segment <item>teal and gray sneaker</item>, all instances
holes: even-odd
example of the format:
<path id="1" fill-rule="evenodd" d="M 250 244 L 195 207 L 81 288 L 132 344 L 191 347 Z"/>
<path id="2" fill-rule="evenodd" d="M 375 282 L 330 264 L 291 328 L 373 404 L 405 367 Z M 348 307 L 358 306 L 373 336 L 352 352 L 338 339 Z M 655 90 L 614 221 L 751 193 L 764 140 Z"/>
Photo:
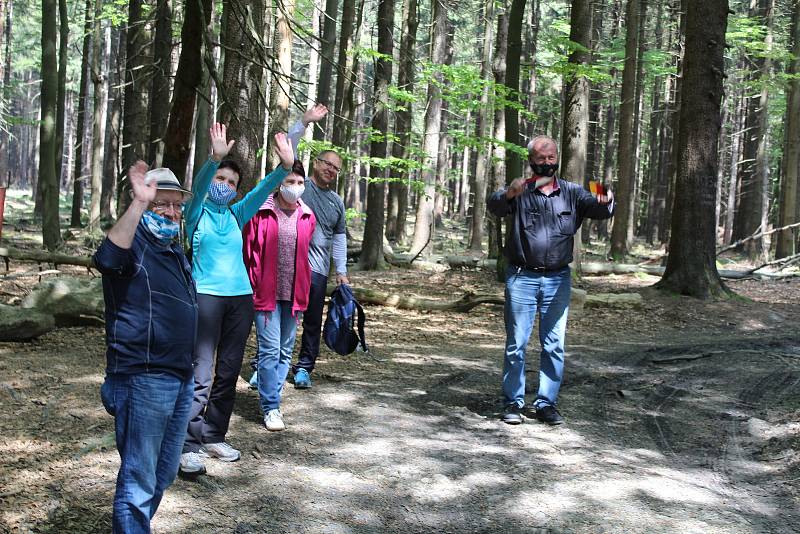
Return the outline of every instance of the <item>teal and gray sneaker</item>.
<path id="1" fill-rule="evenodd" d="M 294 385 L 296 389 L 307 389 L 312 387 L 311 379 L 309 374 L 307 370 L 300 368 L 294 375 Z"/>

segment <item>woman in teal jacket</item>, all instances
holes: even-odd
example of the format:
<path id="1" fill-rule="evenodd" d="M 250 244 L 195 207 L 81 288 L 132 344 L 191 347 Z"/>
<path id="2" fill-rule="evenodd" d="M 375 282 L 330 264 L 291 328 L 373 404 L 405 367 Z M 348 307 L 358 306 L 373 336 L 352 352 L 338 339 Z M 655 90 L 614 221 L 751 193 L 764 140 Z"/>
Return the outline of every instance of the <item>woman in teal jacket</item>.
<path id="1" fill-rule="evenodd" d="M 185 227 L 192 251 L 192 272 L 197 288 L 198 318 L 197 338 L 194 353 L 195 392 L 180 465 L 182 473 L 197 475 L 205 472 L 203 458 L 209 456 L 225 461 L 237 461 L 240 456 L 239 451 L 227 444 L 225 439 L 235 400 L 235 388 L 254 315 L 252 291 L 242 255 L 242 227 L 254 216 L 269 194 L 290 171 L 294 160 L 293 150 L 285 134 L 279 132 L 275 137 L 275 151 L 283 164 L 259 182 L 241 201 L 228 205 L 236 197 L 241 174 L 238 164 L 225 159 L 235 141 L 227 141 L 225 125 L 217 123 L 210 130 L 212 155 L 195 177 L 192 188 L 193 198 L 184 208 Z"/>

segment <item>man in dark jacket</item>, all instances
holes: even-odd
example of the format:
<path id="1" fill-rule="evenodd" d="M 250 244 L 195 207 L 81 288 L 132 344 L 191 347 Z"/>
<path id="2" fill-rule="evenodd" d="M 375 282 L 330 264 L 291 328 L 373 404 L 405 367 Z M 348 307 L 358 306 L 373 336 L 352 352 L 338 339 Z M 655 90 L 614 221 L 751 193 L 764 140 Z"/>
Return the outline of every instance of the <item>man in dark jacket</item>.
<path id="1" fill-rule="evenodd" d="M 110 231 L 94 255 L 94 263 L 103 276 L 107 350 L 106 378 L 101 388 L 101 397 L 106 410 L 115 417 L 116 444 L 121 460 L 113 506 L 113 533 L 150 533 L 150 521 L 158 507 L 164 492 L 176 476 L 191 404 L 194 384 L 192 366 L 197 314 L 196 294 L 190 267 L 177 240 L 184 198 L 188 193 L 169 169 L 158 169 L 148 172 L 145 164 L 139 160 L 128 172 L 133 194 L 131 205 Z"/>
<path id="2" fill-rule="evenodd" d="M 524 405 L 526 348 L 538 310 L 540 321 L 539 336 L 541 345 L 538 395 L 534 403 L 537 419 L 554 426 L 564 421 L 556 408 L 558 394 L 563 376 L 564 342 L 571 289 L 571 274 L 569 265 L 573 258 L 574 237 L 584 218 L 606 219 L 613 215 L 613 194 L 594 196 L 579 185 L 557 178 L 555 174 L 558 167 L 558 150 L 554 139 L 539 135 L 528 144 L 529 160 L 533 175 L 531 179 L 517 178 L 507 187 L 490 195 L 488 209 L 498 217 L 510 216 L 505 251 L 509 264 L 506 274 L 505 314 L 506 342 L 503 375 L 503 391 L 505 406 L 503 421 L 510 424 L 522 423 L 521 409 Z"/>

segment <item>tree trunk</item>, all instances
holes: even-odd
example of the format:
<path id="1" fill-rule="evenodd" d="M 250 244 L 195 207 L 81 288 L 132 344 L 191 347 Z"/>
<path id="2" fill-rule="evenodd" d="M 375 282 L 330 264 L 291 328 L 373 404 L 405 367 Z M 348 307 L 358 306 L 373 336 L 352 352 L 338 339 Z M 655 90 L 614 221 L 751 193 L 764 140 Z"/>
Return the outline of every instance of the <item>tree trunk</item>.
<path id="1" fill-rule="evenodd" d="M 228 156 L 239 163 L 242 173 L 240 184 L 240 191 L 243 195 L 250 191 L 261 178 L 260 157 L 259 151 L 263 144 L 265 111 L 264 100 L 264 77 L 263 68 L 259 63 L 250 61 L 238 54 L 226 52 L 221 86 L 218 90 L 223 102 L 219 111 L 219 121 L 228 124 L 227 132 L 228 138 L 237 140 Z M 264 57 L 265 53 L 261 39 L 264 34 L 264 21 L 265 5 L 263 0 L 248 1 L 240 0 L 232 0 L 224 5 L 222 20 L 222 45 L 227 51 L 250 50 L 259 57 Z"/>
<path id="2" fill-rule="evenodd" d="M 435 172 L 438 160 L 438 155 L 442 105 L 441 86 L 443 78 L 441 71 L 437 69 L 428 85 L 427 98 L 427 107 L 424 122 L 424 134 L 423 149 L 425 153 L 422 174 L 424 189 L 418 200 L 414 231 L 410 254 L 415 255 L 420 254 L 429 244 L 432 234 L 436 179 Z M 449 0 L 432 0 L 431 55 L 431 61 L 435 66 L 445 63 L 448 45 L 448 18 Z"/>
<path id="3" fill-rule="evenodd" d="M 321 60 L 316 101 L 330 107 L 330 98 L 332 82 L 332 72 L 334 64 L 334 56 L 336 49 L 336 28 L 338 13 L 338 0 L 326 0 L 324 20 L 320 48 Z M 349 19 L 350 27 L 348 31 L 352 32 L 352 28 L 354 1 L 350 0 L 345 0 L 343 6 L 342 35 L 345 31 L 345 19 Z M 326 116 L 313 127 L 313 140 L 323 140 L 328 133 Z M 338 97 L 339 78 L 346 77 L 345 71 L 340 70 L 337 79 L 337 101 Z M 340 54 L 340 66 L 343 59 Z M 350 14 L 344 9 L 351 9 Z"/>
<path id="4" fill-rule="evenodd" d="M 792 224 L 800 220 L 800 213 L 798 209 L 798 185 L 800 170 L 800 78 L 800 11 L 800 1 L 795 0 L 793 7 L 791 27 L 792 51 L 793 58 L 787 70 L 791 77 L 788 91 L 785 130 L 784 152 L 782 168 L 783 172 L 780 193 L 779 227 Z M 785 230 L 778 234 L 776 246 L 776 258 L 782 258 L 798 253 L 798 230 L 789 231 Z"/>
<path id="5" fill-rule="evenodd" d="M 0 65 L 2 85 L 2 89 L 0 89 L 0 98 L 9 103 L 9 92 L 11 69 L 12 16 L 13 8 L 13 0 L 3 0 L 3 4 L 5 8 L 4 13 L 0 14 L 0 24 L 4 24 L 5 48 L 4 63 Z M 7 128 L 0 128 L 0 186 L 6 187 L 10 185 L 9 166 L 10 168 L 10 155 L 9 132 Z"/>
<path id="6" fill-rule="evenodd" d="M 524 13 L 526 0 L 512 0 L 509 12 L 507 40 L 505 84 L 509 91 L 508 99 L 514 103 L 521 102 L 520 96 L 520 64 L 522 49 L 522 23 L 524 19 Z M 516 105 L 505 106 L 505 120 L 506 126 L 505 141 L 511 145 L 518 146 L 522 144 L 520 134 L 519 113 Z M 516 178 L 522 176 L 522 159 L 516 151 L 506 151 L 506 173 L 507 183 Z"/>
<path id="7" fill-rule="evenodd" d="M 309 41 L 314 46 L 310 46 L 308 64 L 308 85 L 306 99 L 306 109 L 311 108 L 317 101 L 319 70 L 319 63 L 320 57 L 319 48 L 321 44 L 321 17 L 317 14 L 322 12 L 323 0 L 313 0 L 311 23 L 312 23 L 311 34 Z M 303 136 L 305 141 L 309 144 L 313 139 L 316 124 L 311 128 L 307 128 Z M 303 155 L 303 163 L 305 169 L 310 170 L 310 151 L 305 151 Z"/>
<path id="8" fill-rule="evenodd" d="M 59 26 L 58 77 L 56 122 L 55 145 L 56 149 L 55 158 L 55 171 L 57 180 L 60 185 L 62 172 L 62 163 L 64 148 L 65 113 L 66 99 L 66 84 L 67 52 L 69 32 L 69 25 L 66 0 L 58 0 Z"/>
<path id="9" fill-rule="evenodd" d="M 358 42 L 363 15 L 364 0 L 344 0 L 342 4 L 342 20 L 340 32 L 336 86 L 335 110 L 332 137 L 332 144 L 341 151 L 341 155 L 346 156 L 350 142 L 355 108 L 354 102 L 355 84 L 359 70 L 359 63 L 357 54 L 350 53 Z M 340 173 L 337 182 L 337 192 L 342 198 L 346 198 L 346 173 Z M 342 159 L 347 162 L 347 157 Z"/>
<path id="10" fill-rule="evenodd" d="M 397 88 L 411 95 L 414 93 L 416 36 L 419 18 L 417 0 L 404 0 L 404 7 L 405 16 L 399 55 L 398 79 Z M 389 240 L 404 244 L 406 240 L 406 217 L 408 205 L 408 182 L 410 174 L 405 166 L 397 171 L 398 181 L 390 183 L 390 188 L 394 193 L 389 196 L 395 199 L 393 203 L 390 199 L 387 222 L 386 235 Z M 397 159 L 404 160 L 410 157 L 410 146 L 412 139 L 412 116 L 413 102 L 409 99 L 395 113 L 394 131 L 396 140 L 392 144 L 392 156 Z"/>
<path id="11" fill-rule="evenodd" d="M 127 170 L 135 161 L 147 159 L 150 135 L 148 117 L 148 92 L 151 60 L 150 37 L 145 25 L 142 0 L 130 0 L 125 38 L 126 46 L 122 144 L 122 169 Z M 117 210 L 119 216 L 127 207 L 129 198 L 123 188 L 118 188 L 118 201 Z"/>
<path id="12" fill-rule="evenodd" d="M 620 110 L 620 119 L 618 153 L 618 179 L 616 191 L 616 208 L 612 229 L 610 254 L 615 261 L 622 260 L 628 253 L 631 220 L 635 203 L 634 195 L 635 179 L 635 148 L 636 81 L 639 29 L 640 15 L 640 0 L 628 0 L 626 12 L 626 39 Z"/>
<path id="13" fill-rule="evenodd" d="M 100 212 L 102 220 L 111 220 L 113 216 L 112 204 L 117 180 L 121 179 L 121 170 L 119 166 L 119 147 L 122 110 L 122 90 L 119 86 L 119 82 L 122 78 L 121 66 L 123 62 L 124 46 L 121 37 L 122 33 L 119 28 L 114 27 L 107 29 L 111 35 L 111 47 L 108 64 L 108 82 L 109 92 L 107 102 L 105 138 L 105 150 Z"/>
<path id="14" fill-rule="evenodd" d="M 186 167 L 189 158 L 192 138 L 191 134 L 197 93 L 202 90 L 204 75 L 204 61 L 213 61 L 213 55 L 209 49 L 203 57 L 203 45 L 207 46 L 204 37 L 205 31 L 210 31 L 212 14 L 211 10 L 212 4 L 211 0 L 188 1 L 185 7 L 183 24 L 181 32 L 181 51 L 176 72 L 171 106 L 169 112 L 169 119 L 164 136 L 164 156 L 162 165 L 171 169 L 182 183 L 185 179 Z M 201 154 L 206 155 L 206 144 L 195 147 Z M 209 124 L 199 124 L 196 128 L 204 130 L 204 136 Z M 198 108 L 204 104 L 201 98 Z M 210 91 L 206 88 L 207 94 L 210 98 Z"/>
<path id="15" fill-rule="evenodd" d="M 732 131 L 734 132 L 732 140 L 730 171 L 727 196 L 727 207 L 725 217 L 724 235 L 723 242 L 727 244 L 732 242 L 732 233 L 736 210 L 737 199 L 738 179 L 741 151 L 740 141 L 742 136 L 737 134 L 743 128 L 745 108 L 743 96 L 740 91 L 737 95 Z"/>
<path id="16" fill-rule="evenodd" d="M 170 112 L 170 79 L 172 72 L 172 0 L 156 0 L 155 13 L 155 25 L 153 51 L 152 76 L 150 85 L 149 106 L 149 125 L 150 137 L 148 145 L 148 163 L 153 163 L 155 167 L 161 166 L 164 150 L 164 137 Z M 182 45 L 199 46 L 200 43 L 181 41 Z M 187 10 L 191 4 L 197 4 L 198 0 L 190 0 L 186 5 Z"/>
<path id="17" fill-rule="evenodd" d="M 487 128 L 491 111 L 489 94 L 490 86 L 486 84 L 482 89 L 477 119 L 476 134 L 479 140 L 479 146 L 476 157 L 477 159 L 472 190 L 474 195 L 471 224 L 469 250 L 475 252 L 481 252 L 484 233 L 484 220 L 486 216 L 486 194 L 489 170 L 489 157 L 491 149 L 491 143 L 487 146 L 484 140 L 487 136 Z M 485 3 L 483 46 L 481 54 L 481 71 L 480 76 L 482 80 L 489 80 L 492 60 L 492 39 L 494 20 L 494 2 Z"/>
<path id="18" fill-rule="evenodd" d="M 276 55 L 275 68 L 272 72 L 272 81 L 270 86 L 269 125 L 269 134 L 267 138 L 267 150 L 268 172 L 280 164 L 279 159 L 272 150 L 274 142 L 273 135 L 277 132 L 286 132 L 289 127 L 289 113 L 290 79 L 292 72 L 292 42 L 293 34 L 290 26 L 295 7 L 295 0 L 279 0 L 279 6 L 273 40 L 273 50 Z"/>
<path id="19" fill-rule="evenodd" d="M 743 149 L 743 164 L 741 169 L 739 201 L 733 229 L 732 240 L 737 241 L 767 227 L 761 228 L 766 216 L 764 212 L 768 193 L 765 186 L 767 175 L 766 147 L 769 133 L 767 129 L 769 90 L 767 83 L 759 83 L 758 80 L 767 78 L 771 68 L 771 61 L 760 53 L 757 57 L 746 57 L 746 65 L 750 72 L 750 82 L 760 87 L 760 92 L 748 97 Z M 768 27 L 765 45 L 769 50 L 772 39 L 771 35 L 773 0 L 758 0 L 757 4 L 750 14 Z M 744 249 L 750 258 L 754 259 L 765 253 L 763 240 L 750 240 Z"/>
<path id="20" fill-rule="evenodd" d="M 73 190 L 70 227 L 81 227 L 81 210 L 83 205 L 84 183 L 85 178 L 84 171 L 84 141 L 86 137 L 85 118 L 86 118 L 88 85 L 89 81 L 90 52 L 93 0 L 86 0 L 84 18 L 84 33 L 82 49 L 81 70 L 77 112 L 77 124 L 75 132 L 75 144 Z"/>
<path id="21" fill-rule="evenodd" d="M 370 158 L 372 162 L 388 157 L 388 93 L 392 78 L 393 34 L 394 18 L 394 0 L 380 0 L 378 10 L 378 52 L 383 55 L 377 60 L 374 81 L 374 94 L 375 108 L 371 125 L 372 131 L 380 133 L 379 137 L 373 139 L 370 144 Z M 363 237 L 362 254 L 360 260 L 362 268 L 372 270 L 380 268 L 384 265 L 383 252 L 384 218 L 385 213 L 384 204 L 386 167 L 373 163 L 370 167 L 370 181 L 368 185 L 368 205 Z"/>
<path id="22" fill-rule="evenodd" d="M 505 113 L 503 106 L 498 104 L 494 109 L 493 140 L 493 164 L 487 194 L 491 193 L 506 183 L 506 152 L 505 147 L 502 143 L 506 136 Z M 497 33 L 495 43 L 495 52 L 492 67 L 495 85 L 501 85 L 505 83 L 506 66 L 507 38 L 509 19 L 506 2 L 504 0 L 497 19 Z M 502 248 L 502 220 L 493 216 L 488 218 L 489 250 L 489 258 L 498 258 L 498 265 L 502 264 L 503 256 L 501 252 Z M 502 269 L 498 267 L 498 277 L 504 277 Z"/>
<path id="23" fill-rule="evenodd" d="M 44 246 L 52 251 L 60 244 L 59 209 L 59 196 L 58 179 L 55 172 L 56 144 L 56 123 L 58 87 L 58 70 L 56 54 L 56 37 L 58 33 L 57 15 L 58 6 L 56 0 L 42 0 L 41 73 L 42 78 L 40 99 L 41 107 L 40 139 L 39 146 L 39 185 L 42 195 L 43 220 L 42 233 Z"/>
<path id="24" fill-rule="evenodd" d="M 96 230 L 99 226 L 102 189 L 104 145 L 105 135 L 106 99 L 107 93 L 103 59 L 106 46 L 103 30 L 101 26 L 102 0 L 95 0 L 95 17 L 93 30 L 92 78 L 94 90 L 93 137 L 91 159 L 91 195 L 89 215 L 89 227 Z"/>
<path id="25" fill-rule="evenodd" d="M 656 286 L 661 289 L 700 298 L 724 295 L 727 291 L 717 272 L 714 219 L 714 206 L 718 157 L 717 147 L 720 125 L 720 104 L 723 90 L 725 33 L 727 24 L 728 0 L 707 0 L 703 2 L 689 2 L 686 18 L 686 49 L 683 69 L 685 80 L 681 104 L 680 127 L 678 133 L 678 168 L 676 184 L 676 205 L 681 207 L 680 216 L 674 216 L 665 274 Z"/>

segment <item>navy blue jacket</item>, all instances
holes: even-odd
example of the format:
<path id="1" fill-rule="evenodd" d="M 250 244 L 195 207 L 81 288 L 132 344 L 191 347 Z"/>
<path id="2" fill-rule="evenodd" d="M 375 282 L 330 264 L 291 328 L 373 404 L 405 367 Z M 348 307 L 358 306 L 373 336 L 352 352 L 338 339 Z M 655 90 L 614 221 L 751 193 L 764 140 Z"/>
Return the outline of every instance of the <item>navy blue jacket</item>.
<path id="1" fill-rule="evenodd" d="M 578 231 L 584 218 L 607 219 L 613 215 L 614 205 L 600 205 L 592 194 L 578 184 L 558 179 L 558 188 L 548 196 L 537 189 L 533 183 L 529 184 L 524 192 L 511 200 L 505 198 L 506 189 L 501 189 L 490 196 L 487 206 L 490 212 L 499 217 L 511 216 L 506 235 L 505 252 L 510 264 L 519 267 L 541 270 L 556 270 L 568 265 L 573 259 L 574 234 Z"/>
<path id="2" fill-rule="evenodd" d="M 191 275 L 191 268 L 179 244 L 162 245 L 140 221 L 130 249 L 122 249 L 106 238 L 95 253 L 94 260 L 97 269 L 103 274 L 107 351 L 107 374 L 131 374 L 153 372 L 167 372 L 183 378 L 189 378 L 193 372 L 193 354 L 197 325 L 197 303 L 195 285 Z"/>

